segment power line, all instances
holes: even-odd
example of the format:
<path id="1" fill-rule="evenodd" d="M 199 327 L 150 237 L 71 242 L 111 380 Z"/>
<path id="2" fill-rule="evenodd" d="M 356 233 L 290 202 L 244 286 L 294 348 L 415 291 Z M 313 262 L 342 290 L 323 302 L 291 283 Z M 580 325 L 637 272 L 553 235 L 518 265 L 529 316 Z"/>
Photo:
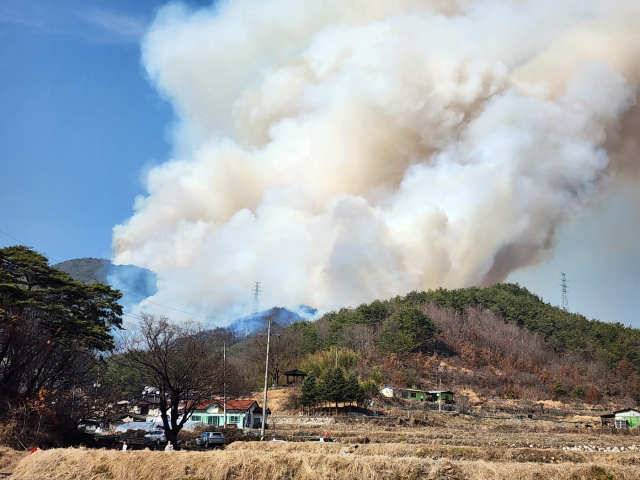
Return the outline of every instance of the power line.
<path id="1" fill-rule="evenodd" d="M 177 309 L 148 300 L 147 299 L 148 297 L 139 296 L 123 290 L 118 290 L 125 294 L 138 298 L 145 300 L 149 303 L 165 308 L 178 312 L 189 315 L 200 317 L 211 320 L 219 320 L 215 317 L 209 317 L 205 315 L 197 314 Z"/>
<path id="2" fill-rule="evenodd" d="M 5 232 L 0 230 L 0 234 L 1 233 L 14 240 L 20 244 L 26 247 L 31 248 L 33 248 L 10 235 Z M 52 256 L 48 256 L 48 258 L 55 261 L 59 263 L 63 263 L 61 261 L 54 258 Z"/>

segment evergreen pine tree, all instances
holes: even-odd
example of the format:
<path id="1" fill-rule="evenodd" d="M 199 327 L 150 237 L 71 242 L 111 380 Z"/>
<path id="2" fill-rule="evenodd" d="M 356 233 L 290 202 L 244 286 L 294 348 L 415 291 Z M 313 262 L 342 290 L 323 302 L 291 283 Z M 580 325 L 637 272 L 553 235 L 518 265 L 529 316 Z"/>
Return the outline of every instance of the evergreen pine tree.
<path id="1" fill-rule="evenodd" d="M 362 384 L 358 383 L 358 387 L 356 399 L 356 405 L 359 406 L 363 405 L 365 401 L 366 397 L 366 392 L 364 387 Z"/>
<path id="2" fill-rule="evenodd" d="M 359 385 L 357 377 L 355 373 L 351 372 L 346 379 L 343 397 L 345 402 L 349 402 L 350 406 L 355 400 L 357 402 Z"/>
<path id="3" fill-rule="evenodd" d="M 311 405 L 316 402 L 317 390 L 317 381 L 315 375 L 311 372 L 304 380 L 301 387 L 300 401 L 303 406 L 309 409 Z"/>
<path id="4" fill-rule="evenodd" d="M 320 382 L 316 386 L 316 403 L 320 403 L 324 408 L 324 403 L 327 399 L 327 388 L 328 378 L 330 371 L 329 369 L 322 377 Z"/>
<path id="5" fill-rule="evenodd" d="M 327 373 L 326 393 L 326 397 L 329 402 L 334 402 L 336 407 L 336 415 L 337 413 L 338 403 L 344 401 L 344 393 L 346 381 L 341 368 L 336 368 Z"/>

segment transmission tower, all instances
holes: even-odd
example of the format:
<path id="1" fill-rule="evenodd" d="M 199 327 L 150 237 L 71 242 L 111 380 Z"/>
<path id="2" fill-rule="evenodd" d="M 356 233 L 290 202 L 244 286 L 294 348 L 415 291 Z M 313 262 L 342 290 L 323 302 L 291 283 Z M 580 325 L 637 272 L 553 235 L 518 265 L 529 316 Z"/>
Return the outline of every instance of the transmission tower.
<path id="1" fill-rule="evenodd" d="M 252 315 L 253 319 L 257 318 L 259 311 L 259 295 L 261 291 L 260 284 L 262 282 L 255 282 L 255 285 L 253 290 L 254 294 L 254 303 Z"/>
<path id="2" fill-rule="evenodd" d="M 568 288 L 566 279 L 566 275 L 565 273 L 561 273 L 561 285 L 560 283 L 562 294 L 562 300 L 561 307 L 564 311 L 568 311 L 569 307 L 568 306 L 568 295 L 567 297 Z"/>

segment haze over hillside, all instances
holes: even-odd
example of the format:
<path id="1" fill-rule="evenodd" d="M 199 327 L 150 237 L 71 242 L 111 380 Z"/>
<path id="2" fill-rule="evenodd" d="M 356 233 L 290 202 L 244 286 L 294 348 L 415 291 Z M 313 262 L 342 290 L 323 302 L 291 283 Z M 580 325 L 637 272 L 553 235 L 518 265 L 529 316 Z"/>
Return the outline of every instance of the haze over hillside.
<path id="1" fill-rule="evenodd" d="M 70 260 L 53 265 L 53 267 L 68 273 L 71 277 L 80 282 L 91 284 L 96 283 L 101 283 L 108 284 L 118 289 L 143 298 L 149 297 L 157 292 L 157 276 L 150 270 L 132 265 L 115 265 L 106 259 L 88 258 L 79 258 Z"/>
<path id="2" fill-rule="evenodd" d="M 53 265 L 53 267 L 68 273 L 71 277 L 80 282 L 91 284 L 96 283 L 105 283 L 124 292 L 123 302 L 126 306 L 136 304 L 142 300 L 153 295 L 157 292 L 157 276 L 149 270 L 132 265 L 115 265 L 106 259 L 88 258 L 79 258 L 70 260 Z M 254 315 L 247 315 L 236 319 L 228 326 L 233 330 L 243 333 L 251 333 L 262 328 L 269 317 L 276 323 L 282 326 L 287 326 L 294 322 L 313 318 L 318 310 L 305 305 L 301 305 L 296 308 L 289 309 L 278 307 L 263 310 Z M 133 298 L 127 294 L 134 294 Z"/>

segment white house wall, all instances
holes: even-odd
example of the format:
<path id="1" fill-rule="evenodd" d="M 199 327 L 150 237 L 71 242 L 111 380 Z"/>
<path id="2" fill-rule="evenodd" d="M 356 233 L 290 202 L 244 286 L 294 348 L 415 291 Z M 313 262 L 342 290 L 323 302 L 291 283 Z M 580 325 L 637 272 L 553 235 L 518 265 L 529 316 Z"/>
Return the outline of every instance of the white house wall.
<path id="1" fill-rule="evenodd" d="M 619 413 L 615 415 L 615 419 L 617 419 L 617 420 L 626 418 L 631 417 L 640 417 L 640 412 L 635 410 L 631 410 L 633 411 L 628 411 L 623 413 Z"/>

